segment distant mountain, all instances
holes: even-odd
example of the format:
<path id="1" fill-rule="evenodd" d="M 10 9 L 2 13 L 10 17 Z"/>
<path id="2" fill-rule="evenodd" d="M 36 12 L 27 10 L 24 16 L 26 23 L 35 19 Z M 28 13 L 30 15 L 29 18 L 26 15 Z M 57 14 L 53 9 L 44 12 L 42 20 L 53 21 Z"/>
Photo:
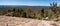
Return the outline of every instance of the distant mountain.
<path id="1" fill-rule="evenodd" d="M 0 8 L 36 8 L 34 9 L 41 8 L 39 9 L 43 8 L 48 9 L 50 7 L 48 6 L 18 6 L 10 5 L 12 6 L 6 5 L 0 5 Z"/>

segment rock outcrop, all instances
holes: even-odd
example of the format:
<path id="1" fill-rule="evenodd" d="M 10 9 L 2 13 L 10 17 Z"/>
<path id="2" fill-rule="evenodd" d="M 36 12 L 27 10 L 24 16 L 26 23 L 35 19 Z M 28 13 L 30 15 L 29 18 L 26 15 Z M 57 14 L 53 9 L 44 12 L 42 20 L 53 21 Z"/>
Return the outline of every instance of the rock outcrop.
<path id="1" fill-rule="evenodd" d="M 5 16 L 0 16 L 0 26 L 60 26 L 60 23 L 59 22 L 49 21 L 41 20 L 31 19 L 27 18 L 17 17 Z"/>

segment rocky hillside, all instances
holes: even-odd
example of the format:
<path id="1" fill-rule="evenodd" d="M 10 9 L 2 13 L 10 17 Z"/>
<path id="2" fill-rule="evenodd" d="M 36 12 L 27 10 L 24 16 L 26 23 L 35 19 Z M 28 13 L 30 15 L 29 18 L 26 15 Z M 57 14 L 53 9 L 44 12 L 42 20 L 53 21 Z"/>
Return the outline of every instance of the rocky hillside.
<path id="1" fill-rule="evenodd" d="M 17 17 L 5 16 L 0 16 L 0 26 L 60 26 L 60 23 L 58 22 L 51 21 L 39 20 L 26 18 L 21 18 L 23 17 L 19 18 L 21 17 Z"/>

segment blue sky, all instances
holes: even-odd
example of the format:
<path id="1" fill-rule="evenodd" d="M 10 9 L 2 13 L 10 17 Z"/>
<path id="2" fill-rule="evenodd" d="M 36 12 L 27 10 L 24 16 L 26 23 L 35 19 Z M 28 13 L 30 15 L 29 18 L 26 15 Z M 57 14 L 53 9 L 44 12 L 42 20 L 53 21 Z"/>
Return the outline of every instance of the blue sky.
<path id="1" fill-rule="evenodd" d="M 0 5 L 23 5 L 34 6 L 49 6 L 50 4 L 48 3 L 57 2 L 59 6 L 60 2 L 59 3 L 60 0 L 0 0 Z"/>

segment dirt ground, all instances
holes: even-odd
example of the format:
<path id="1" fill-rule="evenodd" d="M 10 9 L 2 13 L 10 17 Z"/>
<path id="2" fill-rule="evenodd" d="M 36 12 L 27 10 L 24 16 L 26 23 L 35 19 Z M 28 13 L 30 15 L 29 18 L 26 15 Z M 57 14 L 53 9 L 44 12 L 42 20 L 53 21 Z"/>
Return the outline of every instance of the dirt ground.
<path id="1" fill-rule="evenodd" d="M 17 17 L 5 16 L 0 16 L 0 26 L 60 26 L 60 23 L 58 22 L 51 21 L 39 20 L 26 18 L 21 18 L 23 17 L 19 18 L 21 17 Z"/>

